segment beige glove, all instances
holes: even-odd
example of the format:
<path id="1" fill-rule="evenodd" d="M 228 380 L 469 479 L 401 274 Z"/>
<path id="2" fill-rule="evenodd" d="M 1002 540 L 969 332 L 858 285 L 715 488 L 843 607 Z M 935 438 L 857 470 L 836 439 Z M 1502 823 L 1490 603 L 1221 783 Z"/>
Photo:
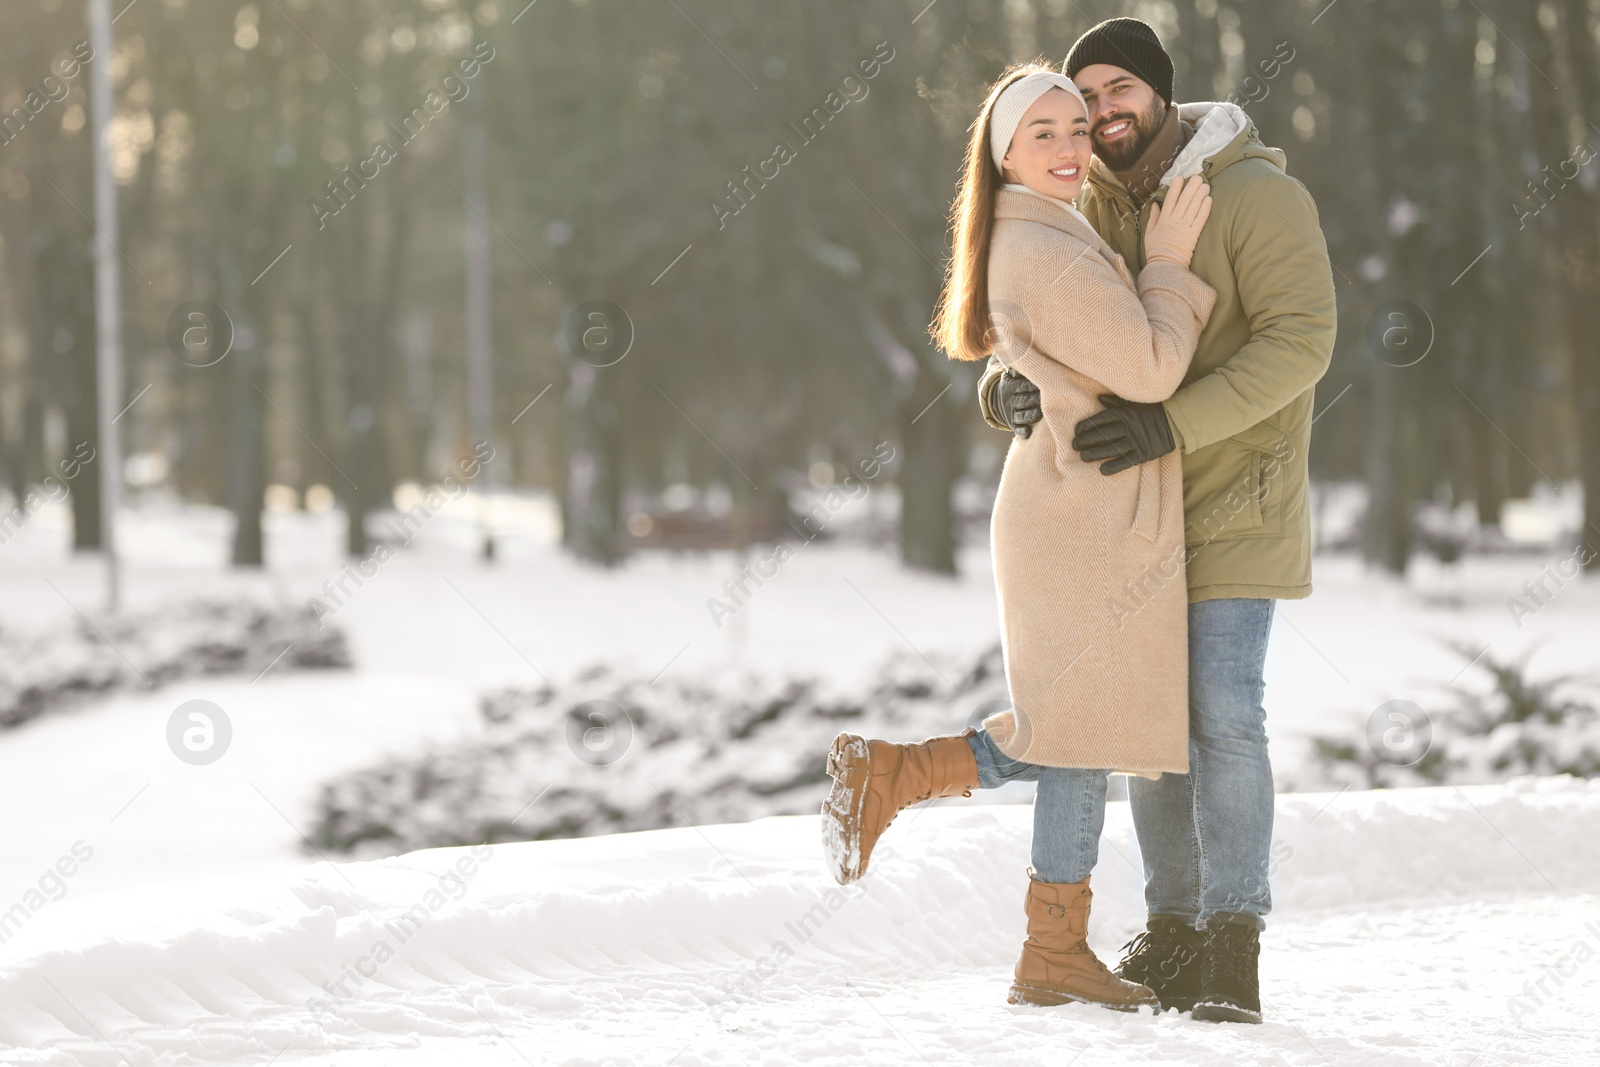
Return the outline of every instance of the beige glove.
<path id="1" fill-rule="evenodd" d="M 1161 203 L 1151 203 L 1145 237 L 1146 261 L 1168 260 L 1188 269 L 1198 238 L 1211 211 L 1212 201 L 1208 185 L 1199 175 L 1188 178 L 1174 178 L 1165 201 L 1165 211 Z"/>

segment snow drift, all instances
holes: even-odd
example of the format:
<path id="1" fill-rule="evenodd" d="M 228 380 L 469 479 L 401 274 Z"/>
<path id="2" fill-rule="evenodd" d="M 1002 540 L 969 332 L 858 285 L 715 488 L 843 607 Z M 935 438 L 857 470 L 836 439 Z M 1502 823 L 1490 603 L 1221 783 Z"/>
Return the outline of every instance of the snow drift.
<path id="1" fill-rule="evenodd" d="M 409 1063 L 672 1064 L 1057 1061 L 1199 1063 L 1497 1064 L 1582 1062 L 1593 1051 L 1600 916 L 1600 782 L 1524 778 L 1509 785 L 1279 796 L 1275 837 L 1274 913 L 1263 941 L 1264 1026 L 1242 1028 L 1077 1007 L 1010 1008 L 1003 997 L 1021 937 L 1031 806 L 954 801 L 916 808 L 896 820 L 863 883 L 839 888 L 823 870 L 814 815 L 566 840 L 435 849 L 372 862 L 287 868 L 278 879 L 210 879 L 149 885 L 63 900 L 6 926 L 0 957 L 0 1036 L 8 1063 Z M 1137 851 L 1125 804 L 1112 805 L 1097 873 L 1092 943 L 1107 958 L 1142 924 Z"/>

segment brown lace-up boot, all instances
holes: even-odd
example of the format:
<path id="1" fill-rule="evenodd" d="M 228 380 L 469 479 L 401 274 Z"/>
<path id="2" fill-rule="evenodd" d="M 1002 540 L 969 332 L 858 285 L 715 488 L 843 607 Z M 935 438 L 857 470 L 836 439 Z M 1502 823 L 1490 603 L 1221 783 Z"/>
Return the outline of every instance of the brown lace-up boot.
<path id="1" fill-rule="evenodd" d="M 1071 1002 L 1098 1004 L 1115 1010 L 1134 1011 L 1145 1005 L 1159 1010 L 1159 1000 L 1148 987 L 1116 977 L 1089 948 L 1086 937 L 1091 895 L 1088 878 L 1076 883 L 1051 883 L 1034 879 L 1031 874 L 1026 902 L 1027 934 L 1007 999 L 1009 1003 L 1048 1006 Z"/>
<path id="2" fill-rule="evenodd" d="M 821 808 L 824 852 L 831 872 L 840 885 L 852 883 L 865 873 L 873 848 L 894 817 L 906 807 L 935 797 L 968 796 L 978 785 L 977 761 L 966 738 L 977 731 L 971 727 L 959 735 L 934 737 L 915 743 L 895 743 L 841 732 L 834 740 L 826 760 L 827 773 L 834 779 L 834 786 Z"/>

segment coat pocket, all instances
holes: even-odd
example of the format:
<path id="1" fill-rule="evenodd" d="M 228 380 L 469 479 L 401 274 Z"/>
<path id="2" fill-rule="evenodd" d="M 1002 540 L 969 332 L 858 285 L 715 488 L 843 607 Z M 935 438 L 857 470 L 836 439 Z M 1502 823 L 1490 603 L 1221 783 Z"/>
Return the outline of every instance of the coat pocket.
<path id="1" fill-rule="evenodd" d="M 1252 448 L 1255 477 L 1254 493 L 1260 518 L 1259 533 L 1264 536 L 1281 536 L 1284 524 L 1285 502 L 1291 487 L 1287 464 L 1278 452 L 1265 449 Z"/>
<path id="2" fill-rule="evenodd" d="M 1268 474 L 1272 453 L 1228 438 L 1212 446 L 1216 451 L 1206 466 L 1206 477 L 1192 485 L 1195 499 L 1186 501 L 1186 542 L 1195 545 L 1268 534 L 1271 495 Z"/>

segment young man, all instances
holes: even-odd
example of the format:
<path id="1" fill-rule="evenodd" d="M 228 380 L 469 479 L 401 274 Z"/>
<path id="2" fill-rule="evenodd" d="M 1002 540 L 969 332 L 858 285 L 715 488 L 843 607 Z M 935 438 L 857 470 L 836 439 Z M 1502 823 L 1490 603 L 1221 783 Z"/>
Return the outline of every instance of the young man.
<path id="1" fill-rule="evenodd" d="M 1173 63 L 1149 25 L 1121 17 L 1091 28 L 1072 48 L 1063 68 L 1086 97 L 1094 156 L 1078 207 L 1135 274 L 1145 265 L 1143 241 L 1150 202 L 1163 200 L 1171 177 L 1200 174 L 1209 182 L 1214 206 L 1192 259 L 1191 269 L 1218 292 L 1215 306 L 1183 383 L 1170 399 L 1151 405 L 1102 396 L 1103 410 L 1077 423 L 1071 447 L 1110 475 L 1180 449 L 1182 456 L 1189 611 L 1190 774 L 1129 779 L 1132 811 L 1144 859 L 1148 924 L 1116 971 L 1121 978 L 1151 986 L 1163 1004 L 1212 1021 L 1259 1022 L 1258 935 L 1270 906 L 1268 880 L 1274 796 L 1262 705 L 1264 659 L 1275 600 L 1304 598 L 1311 593 L 1307 455 L 1315 385 L 1330 363 L 1335 331 L 1335 296 L 1327 250 L 1313 201 L 1301 183 L 1286 173 L 1283 151 L 1263 145 L 1247 115 L 1231 103 L 1172 104 Z M 978 390 L 985 421 L 1025 436 L 1040 417 L 1038 389 L 991 358 Z M 1159 575 L 1130 575 L 1130 611 Z"/>

